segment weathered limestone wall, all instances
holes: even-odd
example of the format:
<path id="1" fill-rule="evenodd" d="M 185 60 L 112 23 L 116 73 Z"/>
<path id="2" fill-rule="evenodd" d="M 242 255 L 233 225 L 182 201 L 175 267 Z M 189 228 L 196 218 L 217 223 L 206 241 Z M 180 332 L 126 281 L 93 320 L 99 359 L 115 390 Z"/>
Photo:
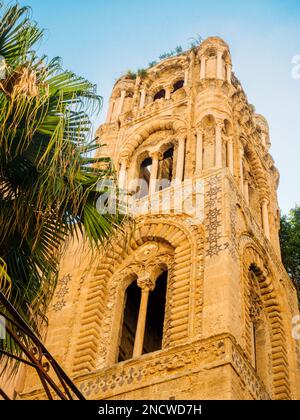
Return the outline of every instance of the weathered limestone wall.
<path id="1" fill-rule="evenodd" d="M 229 47 L 219 37 L 207 38 L 198 48 L 161 62 L 147 71 L 146 76 L 133 78 L 124 76 L 117 81 L 112 92 L 106 123 L 99 128 L 98 135 L 107 147 L 99 149 L 99 156 L 111 156 L 117 170 L 120 190 L 129 190 L 135 224 L 125 227 L 126 235 L 119 233 L 103 251 L 94 253 L 78 244 L 71 244 L 62 260 L 59 286 L 50 309 L 47 345 L 87 398 L 158 399 L 300 399 L 300 357 L 299 342 L 292 337 L 292 318 L 299 314 L 295 288 L 281 264 L 278 236 L 279 210 L 277 199 L 278 172 L 269 153 L 270 144 L 268 124 L 264 117 L 258 115 L 248 101 L 240 83 L 233 73 Z M 131 360 L 117 363 L 127 286 L 136 280 L 144 297 L 138 311 L 140 319 L 147 315 L 147 303 L 159 275 L 168 269 L 168 280 L 162 350 L 141 355 L 145 325 L 141 322 L 135 336 L 135 353 Z M 172 149 L 170 184 L 161 191 L 155 181 L 160 177 L 165 154 Z M 151 159 L 149 174 L 149 194 L 137 198 L 138 186 L 136 180 L 144 170 L 143 161 Z M 34 377 L 29 375 L 23 396 L 41 399 Z M 188 196 L 176 201 L 179 191 L 188 191 Z M 165 97 L 154 99 L 163 89 Z M 176 90 L 177 82 L 182 86 Z"/>

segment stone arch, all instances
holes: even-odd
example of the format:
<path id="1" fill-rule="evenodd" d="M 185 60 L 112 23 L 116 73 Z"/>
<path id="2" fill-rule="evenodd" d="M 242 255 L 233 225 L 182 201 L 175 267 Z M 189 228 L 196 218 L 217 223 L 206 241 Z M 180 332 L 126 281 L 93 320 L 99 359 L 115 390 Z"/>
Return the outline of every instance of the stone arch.
<path id="1" fill-rule="evenodd" d="M 265 169 L 264 169 L 259 157 L 251 145 L 246 141 L 242 139 L 242 143 L 245 144 L 244 149 L 245 153 L 249 158 L 249 160 L 253 169 L 257 183 L 259 187 L 260 193 L 261 198 L 268 197 L 269 188 Z"/>
<path id="2" fill-rule="evenodd" d="M 122 322 L 122 312 L 124 311 L 126 290 L 134 278 L 138 282 L 140 278 L 151 278 L 151 282 L 155 285 L 158 278 L 165 270 L 169 273 L 168 280 L 172 279 L 173 273 L 174 249 L 168 241 L 154 238 L 146 241 L 135 250 L 134 249 L 126 259 L 121 267 L 118 267 L 108 281 L 107 287 L 108 291 L 105 321 L 100 340 L 102 344 L 102 349 L 99 355 L 104 363 L 111 365 L 115 363 L 118 352 Z M 169 313 L 170 309 L 170 302 L 172 295 L 172 291 L 170 285 L 170 281 L 168 281 L 166 295 L 166 302 L 165 315 Z M 163 347 L 164 349 L 168 341 L 168 316 L 166 316 L 164 322 Z M 155 247 L 158 252 L 151 256 L 151 251 L 146 257 L 142 262 L 136 255 L 143 255 L 148 248 Z M 103 360 L 104 348 L 105 350 L 105 361 Z"/>
<path id="3" fill-rule="evenodd" d="M 246 234 L 241 237 L 240 242 L 242 246 L 241 257 L 241 266 L 243 271 L 245 331 L 245 346 L 246 353 L 250 358 L 250 330 L 249 303 L 248 299 L 249 289 L 249 285 L 248 276 L 250 268 L 254 269 L 258 280 L 258 287 L 260 291 L 260 296 L 269 324 L 271 344 L 271 355 L 272 373 L 271 377 L 272 387 L 272 391 L 274 399 L 291 399 L 290 383 L 288 370 L 287 347 L 286 339 L 284 333 L 285 329 L 280 296 L 274 281 L 275 277 L 269 263 L 264 256 L 264 252 L 256 242 Z"/>
<path id="4" fill-rule="evenodd" d="M 132 192 L 136 190 L 140 176 L 140 166 L 145 157 L 151 157 L 154 153 L 158 153 L 159 158 L 159 162 L 158 179 L 160 179 L 160 174 L 161 164 L 163 157 L 164 153 L 169 149 L 173 148 L 173 163 L 172 167 L 173 171 L 173 178 L 175 178 L 175 167 L 177 158 L 178 144 L 178 140 L 175 135 L 173 135 L 171 131 L 159 131 L 152 134 L 135 151 L 131 157 L 131 161 L 127 168 L 128 170 L 128 187 Z M 147 144 L 148 140 L 151 141 L 151 144 Z M 155 135 L 154 139 L 151 138 Z"/>
<path id="5" fill-rule="evenodd" d="M 174 121 L 174 118 L 164 120 L 160 120 L 156 122 L 153 122 L 141 128 L 138 133 L 132 135 L 124 141 L 125 147 L 121 151 L 120 155 L 120 159 L 124 159 L 128 161 L 136 149 L 152 134 L 159 131 L 170 131 L 173 135 L 186 133 L 186 125 L 184 121 L 178 119 Z"/>
<path id="6" fill-rule="evenodd" d="M 168 347 L 175 346 L 201 333 L 203 259 L 204 235 L 202 227 L 191 225 L 188 218 L 183 216 L 180 220 L 175 216 L 160 215 L 137 219 L 134 226 L 127 226 L 122 234 L 117 234 L 110 244 L 108 251 L 99 256 L 101 263 L 90 279 L 88 287 L 86 300 L 76 343 L 73 365 L 73 374 L 77 375 L 93 371 L 97 366 L 98 354 L 102 355 L 103 366 L 107 365 L 108 355 L 108 345 L 107 338 L 112 328 L 112 311 L 107 309 L 111 302 L 111 298 L 118 288 L 118 276 L 112 278 L 117 272 L 125 268 L 131 255 L 144 244 L 150 241 L 164 241 L 174 249 L 174 259 L 171 265 L 170 288 L 172 292 L 167 305 L 167 319 L 164 339 Z"/>

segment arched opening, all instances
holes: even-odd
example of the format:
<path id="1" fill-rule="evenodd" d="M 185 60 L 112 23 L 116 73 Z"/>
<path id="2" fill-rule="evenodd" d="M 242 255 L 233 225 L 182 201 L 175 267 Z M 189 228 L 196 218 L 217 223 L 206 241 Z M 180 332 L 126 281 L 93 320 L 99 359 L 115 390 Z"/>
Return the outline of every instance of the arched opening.
<path id="1" fill-rule="evenodd" d="M 125 295 L 125 305 L 123 319 L 123 324 L 122 328 L 120 344 L 119 349 L 118 362 L 128 360 L 132 358 L 133 354 L 134 343 L 138 318 L 140 301 L 141 297 L 141 290 L 138 286 L 135 280 L 127 289 Z"/>
<path id="2" fill-rule="evenodd" d="M 162 347 L 166 300 L 167 285 L 168 275 L 168 271 L 164 271 L 156 280 L 155 289 L 149 295 L 146 311 L 146 321 L 142 346 L 142 354 L 145 354 L 160 350 Z M 137 328 L 140 312 L 145 309 L 141 304 L 141 290 L 138 286 L 135 280 L 127 289 L 125 293 L 125 303 L 119 349 L 118 356 L 118 362 L 129 360 L 133 357 L 135 340 L 136 340 Z"/>
<path id="3" fill-rule="evenodd" d="M 259 281 L 258 278 L 258 270 L 256 266 L 252 265 L 249 270 L 250 284 L 250 308 L 251 336 L 252 358 L 252 364 L 261 380 L 266 384 L 268 383 L 268 348 L 271 349 L 270 342 L 268 344 L 268 335 L 267 318 L 264 312 L 263 304 L 258 291 L 256 288 Z"/>
<path id="4" fill-rule="evenodd" d="M 161 89 L 161 90 L 157 92 L 154 96 L 153 100 L 155 101 L 160 99 L 165 98 L 166 94 L 166 91 L 163 89 Z"/>
<path id="5" fill-rule="evenodd" d="M 165 271 L 158 277 L 154 291 L 150 293 L 148 305 L 146 326 L 145 333 L 143 350 L 143 354 L 145 354 L 160 350 L 162 347 L 163 334 L 163 330 L 165 314 L 166 297 L 167 285 L 168 273 L 169 272 Z"/>
<path id="6" fill-rule="evenodd" d="M 168 150 L 164 152 L 162 160 L 160 161 L 159 176 L 159 189 L 160 191 L 170 186 L 173 178 L 174 152 L 174 146 L 172 145 Z"/>
<path id="7" fill-rule="evenodd" d="M 142 198 L 148 195 L 151 175 L 152 161 L 151 157 L 146 157 L 142 162 L 140 166 L 139 181 L 137 195 L 138 198 Z"/>
<path id="8" fill-rule="evenodd" d="M 178 90 L 182 88 L 183 88 L 184 84 L 184 80 L 180 80 L 176 82 L 173 86 L 173 92 L 171 93 L 175 93 Z"/>

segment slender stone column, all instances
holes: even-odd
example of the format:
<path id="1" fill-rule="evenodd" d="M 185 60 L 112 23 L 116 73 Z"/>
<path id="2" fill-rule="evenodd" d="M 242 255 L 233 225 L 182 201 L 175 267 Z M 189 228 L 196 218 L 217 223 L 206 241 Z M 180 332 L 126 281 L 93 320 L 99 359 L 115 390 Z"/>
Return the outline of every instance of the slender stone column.
<path id="1" fill-rule="evenodd" d="M 177 158 L 176 173 L 176 181 L 178 182 L 182 182 L 183 180 L 184 171 L 185 155 L 185 144 L 186 140 L 185 137 L 183 137 L 179 139 L 178 146 Z"/>
<path id="2" fill-rule="evenodd" d="M 229 84 L 231 84 L 232 72 L 232 66 L 229 62 L 226 67 L 226 79 Z"/>
<path id="3" fill-rule="evenodd" d="M 200 70 L 200 80 L 205 79 L 206 77 L 206 57 L 203 56 L 201 59 Z"/>
<path id="4" fill-rule="evenodd" d="M 244 182 L 244 196 L 247 204 L 249 205 L 249 183 L 247 179 L 245 179 Z"/>
<path id="5" fill-rule="evenodd" d="M 265 234 L 268 239 L 270 239 L 270 233 L 269 220 L 268 201 L 267 199 L 263 199 L 262 202 L 262 217 L 263 229 Z"/>
<path id="6" fill-rule="evenodd" d="M 239 158 L 240 176 L 240 186 L 242 193 L 244 189 L 244 170 L 243 165 L 244 149 L 241 147 L 240 146 L 239 153 Z"/>
<path id="7" fill-rule="evenodd" d="M 196 148 L 196 175 L 200 175 L 203 169 L 203 131 L 202 129 L 197 131 Z"/>
<path id="8" fill-rule="evenodd" d="M 144 87 L 141 91 L 140 105 L 140 109 L 144 108 L 145 104 L 146 96 L 146 91 Z"/>
<path id="9" fill-rule="evenodd" d="M 109 107 L 106 120 L 106 122 L 108 125 L 111 121 L 112 116 L 115 103 L 115 99 L 110 99 Z"/>
<path id="10" fill-rule="evenodd" d="M 233 140 L 231 139 L 229 139 L 227 145 L 227 154 L 228 166 L 232 175 L 234 175 L 234 169 L 233 152 Z"/>
<path id="11" fill-rule="evenodd" d="M 160 153 L 159 152 L 155 152 L 151 154 L 152 161 L 151 172 L 149 188 L 149 193 L 150 195 L 155 193 L 156 191 L 157 185 L 158 169 L 159 165 Z"/>
<path id="12" fill-rule="evenodd" d="M 222 135 L 223 123 L 220 123 L 220 122 L 216 124 L 216 130 L 215 149 L 215 158 L 216 168 L 222 168 Z"/>
<path id="13" fill-rule="evenodd" d="M 264 133 L 263 132 L 261 136 L 262 140 L 262 144 L 265 148 L 266 146 L 266 134 Z"/>
<path id="14" fill-rule="evenodd" d="M 184 74 L 184 86 L 187 86 L 189 81 L 189 68 L 186 68 Z"/>
<path id="15" fill-rule="evenodd" d="M 171 86 L 167 86 L 166 88 L 166 92 L 165 99 L 169 100 L 171 97 L 171 91 L 172 87 Z"/>
<path id="16" fill-rule="evenodd" d="M 217 51 L 217 79 L 219 79 L 223 80 L 223 74 L 222 70 L 223 58 L 222 60 L 223 52 L 221 51 Z"/>
<path id="17" fill-rule="evenodd" d="M 121 161 L 121 165 L 119 175 L 119 188 L 120 190 L 124 190 L 126 186 L 126 179 L 127 169 L 127 165 L 126 161 Z"/>
<path id="18" fill-rule="evenodd" d="M 126 92 L 127 91 L 123 90 L 121 91 L 121 95 L 118 107 L 117 116 L 119 116 L 122 112 L 125 98 L 126 94 Z"/>
<path id="19" fill-rule="evenodd" d="M 141 356 L 143 351 L 143 348 L 145 332 L 147 312 L 149 296 L 149 293 L 154 290 L 155 283 L 146 275 L 138 280 L 138 285 L 141 289 L 141 298 L 139 312 L 137 325 L 134 345 L 133 354 L 133 358 Z"/>

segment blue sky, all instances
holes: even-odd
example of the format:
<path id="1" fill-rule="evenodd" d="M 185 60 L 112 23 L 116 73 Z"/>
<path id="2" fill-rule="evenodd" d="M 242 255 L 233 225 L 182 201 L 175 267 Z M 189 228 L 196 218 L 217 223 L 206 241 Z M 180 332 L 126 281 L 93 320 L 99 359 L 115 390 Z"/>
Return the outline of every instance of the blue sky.
<path id="1" fill-rule="evenodd" d="M 282 211 L 286 213 L 292 207 L 300 201 L 300 81 L 292 78 L 292 57 L 300 54 L 300 0 L 279 1 L 275 0 L 245 1 L 228 0 L 224 1 L 188 0 L 182 2 L 171 0 L 19 0 L 22 5 L 30 5 L 33 10 L 33 17 L 43 28 L 47 29 L 45 39 L 40 46 L 40 51 L 51 56 L 61 56 L 65 67 L 86 77 L 98 85 L 98 91 L 104 98 L 104 109 L 97 121 L 97 125 L 103 121 L 110 92 L 116 78 L 129 69 L 134 70 L 145 67 L 162 53 L 180 45 L 187 47 L 191 39 L 199 33 L 203 38 L 214 35 L 220 36 L 230 45 L 235 72 L 242 83 L 250 103 L 254 104 L 257 112 L 263 114 L 269 120 L 272 145 L 271 153 L 281 174 L 281 180 L 279 190 L 279 200 Z"/>

